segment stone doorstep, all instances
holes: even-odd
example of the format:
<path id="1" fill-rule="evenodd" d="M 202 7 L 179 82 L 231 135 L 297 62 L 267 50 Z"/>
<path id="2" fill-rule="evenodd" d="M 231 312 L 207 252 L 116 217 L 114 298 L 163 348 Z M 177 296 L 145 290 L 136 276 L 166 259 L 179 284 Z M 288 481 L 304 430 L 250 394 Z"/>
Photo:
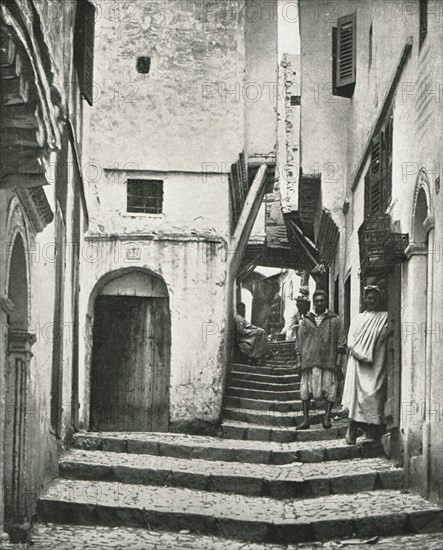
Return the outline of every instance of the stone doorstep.
<path id="1" fill-rule="evenodd" d="M 98 549 L 123 547 L 129 550 L 180 550 L 186 549 L 207 550 L 306 550 L 331 548 L 330 543 L 325 545 L 321 542 L 280 545 L 261 543 L 246 544 L 242 541 L 218 538 L 188 533 L 170 533 L 139 528 L 53 524 L 35 524 L 31 537 L 32 547 L 36 550 L 83 550 L 88 547 Z M 403 535 L 378 539 L 376 545 L 379 550 L 397 550 L 401 548 L 406 548 L 410 550 L 441 550 L 443 546 L 443 533 L 428 533 L 415 535 Z M 335 547 L 345 550 L 360 548 L 373 548 L 375 544 L 365 544 L 366 539 L 342 540 Z"/>
<path id="2" fill-rule="evenodd" d="M 298 411 L 302 411 L 302 404 L 301 400 L 281 401 L 276 401 L 272 400 L 270 401 L 262 399 L 252 399 L 244 397 L 238 397 L 230 394 L 230 389 L 229 387 L 223 401 L 224 407 L 230 407 L 251 410 L 285 412 Z"/>
<path id="3" fill-rule="evenodd" d="M 231 377 L 229 380 L 228 386 L 234 388 L 252 390 L 262 390 L 266 392 L 281 393 L 291 392 L 295 392 L 300 390 L 300 382 L 294 382 L 276 383 L 261 381 L 254 381 L 254 380 Z"/>
<path id="4" fill-rule="evenodd" d="M 395 468 L 384 458 L 353 460 L 348 461 L 345 470 L 341 461 L 312 464 L 304 464 L 298 463 L 287 466 L 256 465 L 228 462 L 214 462 L 199 459 L 189 460 L 176 458 L 94 451 L 70 450 L 59 462 L 59 473 L 61 477 L 80 480 L 105 481 L 133 484 L 178 487 L 208 491 L 270 497 L 277 499 L 298 498 L 315 498 L 332 494 L 352 493 L 380 489 L 401 489 L 403 476 L 402 469 Z"/>
<path id="5" fill-rule="evenodd" d="M 232 382 L 227 388 L 226 392 L 229 396 L 268 401 L 283 401 L 300 400 L 300 393 L 299 389 L 291 391 L 288 389 L 280 389 L 280 391 L 275 391 L 264 389 L 257 389 L 242 387 L 238 387 Z"/>
<path id="6" fill-rule="evenodd" d="M 197 436 L 185 436 L 166 434 L 146 434 L 105 433 L 101 434 L 74 434 L 73 447 L 88 450 L 100 450 L 104 451 L 154 455 L 190 459 L 204 459 L 213 461 L 238 462 L 257 464 L 289 464 L 295 462 L 321 462 L 329 460 L 345 460 L 355 458 L 372 458 L 383 455 L 382 447 L 372 442 L 358 443 L 349 447 L 343 440 L 313 441 L 294 443 L 279 443 L 255 441 L 245 441 Z"/>
<path id="7" fill-rule="evenodd" d="M 300 374 L 285 375 L 265 374 L 261 374 L 246 372 L 235 371 L 231 371 L 230 375 L 232 378 L 239 379 L 246 381 L 251 381 L 265 383 L 274 383 L 282 385 L 285 385 L 289 383 L 296 383 L 300 384 L 301 380 Z"/>
<path id="8" fill-rule="evenodd" d="M 314 426 L 307 430 L 297 431 L 292 427 L 276 427 L 261 425 L 254 425 L 247 423 L 232 421 L 224 421 L 221 426 L 223 437 L 230 439 L 268 441 L 273 441 L 282 443 L 286 443 L 298 441 L 314 441 L 344 438 L 347 428 L 347 422 L 333 423 L 333 427 L 328 430 L 323 429 L 320 425 Z"/>
<path id="9" fill-rule="evenodd" d="M 390 490 L 341 495 L 334 495 L 312 499 L 290 500 L 279 500 L 263 497 L 252 497 L 235 494 L 215 493 L 181 488 L 155 487 L 115 483 L 57 479 L 47 489 L 38 501 L 37 512 L 40 521 L 58 521 L 62 523 L 120 525 L 177 531 L 185 529 L 189 531 L 256 542 L 290 543 L 356 537 L 385 536 L 413 533 L 442 531 L 443 526 L 443 509 L 417 496 Z"/>

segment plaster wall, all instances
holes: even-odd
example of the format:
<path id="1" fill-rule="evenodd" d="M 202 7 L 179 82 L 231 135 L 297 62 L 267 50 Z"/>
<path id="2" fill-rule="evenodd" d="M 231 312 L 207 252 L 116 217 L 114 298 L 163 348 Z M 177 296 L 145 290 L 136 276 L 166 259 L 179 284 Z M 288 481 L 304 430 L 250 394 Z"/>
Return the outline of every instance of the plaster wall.
<path id="1" fill-rule="evenodd" d="M 275 152 L 277 125 L 278 80 L 278 3 L 265 0 L 245 0 L 245 48 L 246 58 L 244 84 L 241 80 L 242 90 L 242 98 L 245 103 L 246 123 L 246 149 L 249 156 L 266 156 Z"/>
<path id="2" fill-rule="evenodd" d="M 101 0 L 97 2 L 99 15 L 96 22 L 95 60 L 94 64 L 96 97 L 94 108 L 91 113 L 91 146 L 92 160 L 105 168 L 125 168 L 129 163 L 138 170 L 156 170 L 205 171 L 208 164 L 212 166 L 211 171 L 227 172 L 244 146 L 244 102 L 241 92 L 245 67 L 245 30 L 244 3 L 237 0 L 209 4 L 194 0 L 179 2 L 165 2 L 161 0 L 124 4 Z M 135 69 L 139 56 L 148 56 L 151 61 L 150 74 L 141 74 Z"/>
<path id="3" fill-rule="evenodd" d="M 160 233 L 181 233 L 194 232 L 227 237 L 229 232 L 229 188 L 226 174 L 212 174 L 173 172 L 97 170 L 91 173 L 94 183 L 89 182 L 94 191 L 94 196 L 89 208 L 91 231 L 106 234 L 134 234 L 147 232 Z M 127 213 L 127 178 L 142 179 L 154 179 L 163 181 L 163 212 L 159 214 Z"/>
<path id="4" fill-rule="evenodd" d="M 111 238 L 104 238 L 99 235 L 88 235 L 84 251 L 91 259 L 85 262 L 81 280 L 82 293 L 80 316 L 83 326 L 80 355 L 84 358 L 84 369 L 80 372 L 81 424 L 83 428 L 88 428 L 89 412 L 89 384 L 94 298 L 96 291 L 101 288 L 103 277 L 109 278 L 113 272 L 117 274 L 123 269 L 135 270 L 142 269 L 162 278 L 168 288 L 171 318 L 171 341 L 170 418 L 173 428 L 180 429 L 187 424 L 214 422 L 218 419 L 221 409 L 223 376 L 225 363 L 225 340 L 226 336 L 224 324 L 228 296 L 226 291 L 227 263 L 226 242 L 216 237 L 152 235 L 143 237 L 135 235 Z"/>
<path id="5" fill-rule="evenodd" d="M 351 13 L 354 9 L 352 0 L 321 4 L 313 3 L 309 0 L 300 0 L 301 74 L 302 103 L 301 112 L 301 149 L 300 156 L 303 172 L 307 174 L 322 174 L 322 205 L 331 211 L 334 220 L 341 232 L 343 224 L 341 211 L 345 195 L 347 172 L 347 132 L 349 100 L 332 95 L 332 27 L 336 26 L 337 18 Z"/>

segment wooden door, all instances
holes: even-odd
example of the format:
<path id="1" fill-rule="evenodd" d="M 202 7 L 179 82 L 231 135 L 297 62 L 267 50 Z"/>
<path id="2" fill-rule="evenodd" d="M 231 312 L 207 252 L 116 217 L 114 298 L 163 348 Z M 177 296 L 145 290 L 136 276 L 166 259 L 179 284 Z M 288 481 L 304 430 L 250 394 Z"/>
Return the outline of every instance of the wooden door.
<path id="1" fill-rule="evenodd" d="M 170 337 L 168 300 L 164 298 L 147 298 L 120 296 L 99 296 L 96 301 L 94 323 L 91 380 L 91 429 L 103 431 L 167 431 L 169 412 L 169 359 Z"/>
<path id="2" fill-rule="evenodd" d="M 399 427 L 400 421 L 401 393 L 401 266 L 396 266 L 388 278 L 387 298 L 388 322 L 387 350 L 386 355 L 387 377 L 387 392 L 385 408 L 385 420 L 388 429 Z"/>

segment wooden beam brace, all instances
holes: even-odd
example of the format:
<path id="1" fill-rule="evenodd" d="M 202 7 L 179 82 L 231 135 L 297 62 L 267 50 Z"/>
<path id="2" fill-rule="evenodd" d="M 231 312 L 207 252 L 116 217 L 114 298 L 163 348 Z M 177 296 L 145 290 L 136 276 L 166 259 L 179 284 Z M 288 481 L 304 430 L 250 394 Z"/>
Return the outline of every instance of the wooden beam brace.
<path id="1" fill-rule="evenodd" d="M 250 188 L 236 227 L 235 231 L 230 243 L 230 257 L 232 258 L 230 267 L 232 276 L 235 277 L 239 268 L 247 243 L 255 221 L 261 206 L 266 189 L 266 179 L 267 167 L 264 163 L 259 169 Z"/>

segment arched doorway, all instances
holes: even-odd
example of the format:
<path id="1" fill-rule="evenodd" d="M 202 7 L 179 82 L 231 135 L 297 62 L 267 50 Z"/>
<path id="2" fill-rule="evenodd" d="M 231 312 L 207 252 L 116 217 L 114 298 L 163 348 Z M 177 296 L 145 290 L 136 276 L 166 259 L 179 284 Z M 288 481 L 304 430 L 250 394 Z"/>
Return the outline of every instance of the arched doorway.
<path id="1" fill-rule="evenodd" d="M 5 531 L 12 533 L 16 532 L 14 525 L 20 525 L 25 521 L 27 514 L 25 465 L 26 457 L 26 425 L 27 391 L 30 361 L 32 356 L 31 347 L 35 340 L 35 336 L 28 333 L 28 278 L 26 252 L 22 236 L 18 233 L 14 238 L 10 260 L 8 279 L 8 298 L 13 306 L 8 317 L 8 340 L 5 379 L 4 473 Z"/>
<path id="2" fill-rule="evenodd" d="M 432 326 L 432 302 L 433 274 L 432 266 L 430 262 L 434 243 L 433 217 L 427 174 L 423 170 L 419 176 L 414 201 L 412 220 L 412 242 L 408 249 L 408 261 L 407 270 L 409 319 L 404 331 L 403 339 L 407 344 L 407 353 L 405 357 L 409 372 L 407 392 L 408 412 L 407 419 L 407 434 L 406 457 L 408 464 L 408 484 L 426 492 L 431 475 L 429 451 L 431 445 L 430 436 L 430 421 L 432 417 L 431 394 L 432 337 L 429 331 Z"/>
<path id="3" fill-rule="evenodd" d="M 167 431 L 169 424 L 169 402 L 171 329 L 168 291 L 163 279 L 140 270 L 132 269 L 117 273 L 101 287 L 95 299 L 91 371 L 90 426 L 91 430 L 110 431 Z"/>

